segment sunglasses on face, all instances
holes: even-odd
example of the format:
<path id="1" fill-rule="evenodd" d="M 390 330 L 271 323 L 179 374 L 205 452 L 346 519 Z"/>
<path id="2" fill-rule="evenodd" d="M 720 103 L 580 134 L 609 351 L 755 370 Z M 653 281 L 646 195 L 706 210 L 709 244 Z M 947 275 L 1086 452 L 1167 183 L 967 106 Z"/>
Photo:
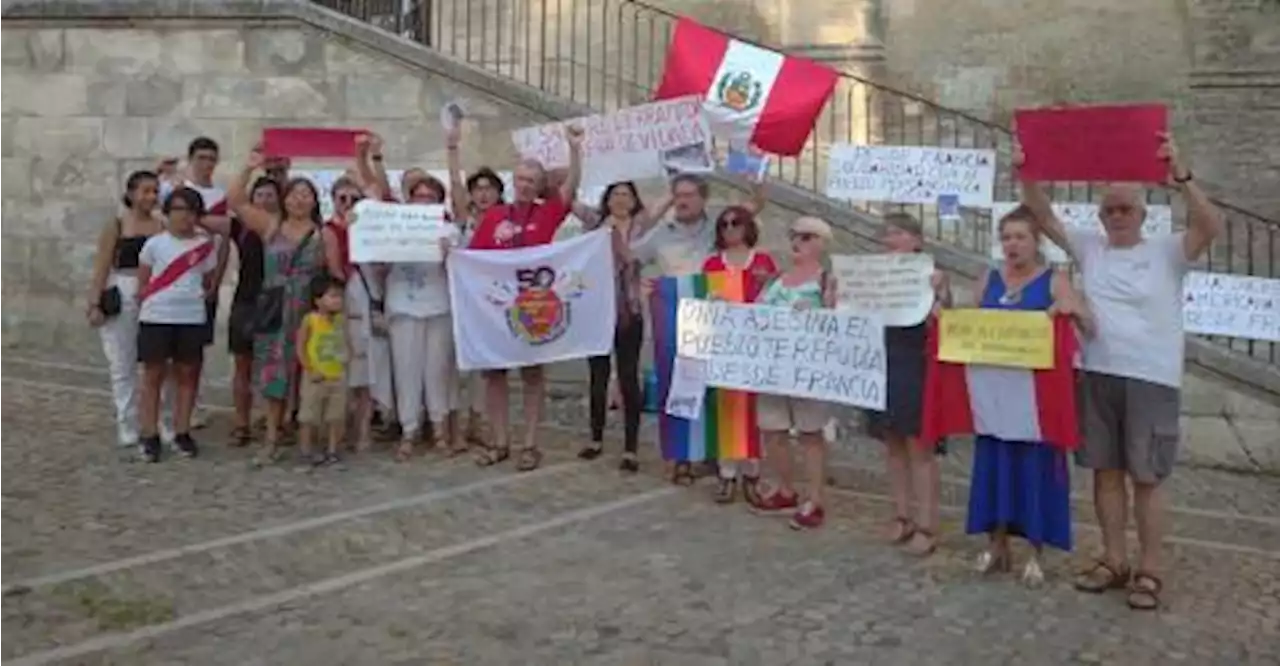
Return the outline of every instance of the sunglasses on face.
<path id="1" fill-rule="evenodd" d="M 721 229 L 734 228 L 745 226 L 745 222 L 736 218 L 732 218 L 720 221 L 719 226 Z"/>
<path id="2" fill-rule="evenodd" d="M 358 195 L 342 194 L 337 197 L 337 199 L 340 203 L 347 204 L 353 204 L 362 200 L 364 198 Z"/>

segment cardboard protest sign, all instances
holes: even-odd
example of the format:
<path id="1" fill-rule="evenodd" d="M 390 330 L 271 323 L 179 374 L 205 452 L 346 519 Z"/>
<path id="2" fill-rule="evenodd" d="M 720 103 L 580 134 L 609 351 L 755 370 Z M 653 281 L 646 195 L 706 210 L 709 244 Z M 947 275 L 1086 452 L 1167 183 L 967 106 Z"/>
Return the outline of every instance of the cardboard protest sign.
<path id="1" fill-rule="evenodd" d="M 440 242 L 443 238 L 457 239 L 458 227 L 445 219 L 445 206 L 389 203 L 365 199 L 355 206 L 356 222 L 350 226 L 350 254 L 352 263 L 366 263 L 439 262 L 443 260 Z"/>
<path id="2" fill-rule="evenodd" d="M 1280 279 L 1193 271 L 1184 277 L 1183 318 L 1185 332 L 1206 335 L 1219 335 L 1247 339 L 1280 342 Z"/>
<path id="3" fill-rule="evenodd" d="M 1025 159 L 1017 174 L 1024 180 L 1050 181 L 1133 182 L 1164 182 L 1168 171 L 1167 163 L 1159 158 L 1160 134 L 1168 130 L 1168 113 L 1164 105 L 1139 105 L 1028 109 L 1015 112 L 1016 134 Z"/>
<path id="4" fill-rule="evenodd" d="M 828 165 L 827 196 L 835 199 L 908 204 L 936 204 L 944 195 L 954 195 L 962 206 L 988 208 L 992 203 L 996 164 L 995 151 L 984 149 L 962 149 L 904 146 L 870 146 L 838 144 L 831 147 Z"/>
<path id="5" fill-rule="evenodd" d="M 958 364 L 1001 366 L 1034 369 L 1046 369 L 1054 367 L 1054 346 L 1053 325 L 1049 316 L 1043 311 L 1019 311 L 988 309 L 947 309 L 940 312 L 939 319 L 939 336 L 938 360 Z"/>
<path id="6" fill-rule="evenodd" d="M 874 314 L 881 317 L 886 327 L 908 327 L 920 324 L 933 308 L 934 296 L 931 281 L 935 263 L 930 255 L 922 253 L 908 254 L 835 255 L 830 258 L 837 285 L 837 307 L 865 314 Z"/>

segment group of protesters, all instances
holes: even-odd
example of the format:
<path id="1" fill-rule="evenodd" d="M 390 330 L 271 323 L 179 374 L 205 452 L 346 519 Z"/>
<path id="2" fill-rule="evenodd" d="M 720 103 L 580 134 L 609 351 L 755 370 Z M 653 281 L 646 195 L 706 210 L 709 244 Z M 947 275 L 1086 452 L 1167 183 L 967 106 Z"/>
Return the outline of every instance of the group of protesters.
<path id="1" fill-rule="evenodd" d="M 456 367 L 447 262 L 352 264 L 349 238 L 362 199 L 445 206 L 458 233 L 440 249 L 509 250 L 551 243 L 564 219 L 575 214 L 588 230 L 609 229 L 617 292 L 613 354 L 589 358 L 589 433 L 578 457 L 590 461 L 602 456 L 611 382 L 616 382 L 624 425 L 620 470 L 636 473 L 644 394 L 641 379 L 647 293 L 653 285 L 642 273 L 671 251 L 700 258 L 702 272 L 739 271 L 748 276 L 747 301 L 801 309 L 834 307 L 837 283 L 826 268 L 833 227 L 810 215 L 789 222 L 783 257 L 760 247 L 766 188 L 757 181 L 749 201 L 710 214 L 708 183 L 700 174 L 677 174 L 661 201 L 645 203 L 634 182 L 609 183 L 596 206 L 577 200 L 582 171 L 582 130 L 567 127 L 569 168 L 551 173 L 532 159 L 516 164 L 512 193 L 493 169 L 463 170 L 459 130 L 447 131 L 448 186 L 421 169 L 408 169 L 393 192 L 377 135 L 359 137 L 354 167 L 332 184 L 333 217 L 322 219 L 319 193 L 311 180 L 290 174 L 290 163 L 254 150 L 223 191 L 212 183 L 220 147 L 208 137 L 191 141 L 184 166 L 172 159 L 128 177 L 119 215 L 103 226 L 87 302 L 87 319 L 98 328 L 111 371 L 119 442 L 157 463 L 167 444 L 184 457 L 199 454 L 192 432 L 205 350 L 213 343 L 219 291 L 234 246 L 239 265 L 226 336 L 234 367 L 232 445 L 247 446 L 254 440 L 253 403 L 262 399 L 266 418 L 254 464 L 268 466 L 282 458 L 282 444 L 296 436 L 301 464 L 313 469 L 336 463 L 347 450 L 368 451 L 379 432 L 395 438 L 395 460 L 409 463 L 420 448 L 474 457 L 477 464 L 492 467 L 513 456 L 522 472 L 540 465 L 539 428 L 547 396 L 542 366 L 521 367 L 524 430 L 511 441 L 507 370 L 483 370 L 468 376 Z M 1160 489 L 1176 460 L 1182 358 L 1181 277 L 1220 232 L 1222 222 L 1165 136 L 1161 156 L 1169 162 L 1169 186 L 1184 195 L 1187 230 L 1163 237 L 1143 237 L 1144 195 L 1138 186 L 1110 186 L 1100 203 L 1101 233 L 1064 228 L 1039 183 L 1023 182 L 1023 204 L 997 222 L 1004 260 L 980 279 L 972 302 L 956 303 L 944 272 L 933 274 L 934 314 L 916 326 L 885 329 L 887 393 L 885 409 L 867 412 L 868 431 L 884 443 L 895 514 L 885 538 L 915 556 L 929 556 L 938 546 L 939 465 L 944 443 L 921 437 L 932 322 L 941 309 L 956 307 L 1041 311 L 1070 320 L 1083 340 L 1078 367 L 1083 437 L 1076 461 L 1090 470 L 1105 553 L 1075 584 L 1087 592 L 1127 589 L 1129 605 L 1139 610 L 1159 607 L 1163 519 Z M 1011 570 L 1011 537 L 1025 538 L 1036 552 L 1023 566 L 1021 580 L 1032 586 L 1044 580 L 1038 554 L 1043 545 L 1072 549 L 1068 453 L 1043 441 L 1005 438 L 977 424 L 967 531 L 990 536 L 976 566 L 985 574 Z M 740 496 L 754 513 L 788 515 L 793 529 L 818 528 L 824 521 L 829 403 L 759 394 L 755 413 L 764 444 L 763 460 L 720 461 L 714 500 L 728 505 Z M 912 216 L 896 213 L 885 216 L 881 242 L 888 253 L 925 252 L 923 226 Z M 1067 271 L 1047 265 L 1039 249 L 1043 237 L 1067 250 L 1080 274 L 1079 290 Z M 1127 478 L 1132 480 L 1140 553 L 1131 569 L 1125 543 L 1128 503 Z M 671 461 L 674 482 L 692 481 L 690 461 Z M 793 473 L 793 441 L 802 453 L 802 475 Z M 1007 383 L 981 385 L 993 392 L 1027 390 Z M 1010 419 L 1035 420 L 1037 414 L 1009 414 Z"/>

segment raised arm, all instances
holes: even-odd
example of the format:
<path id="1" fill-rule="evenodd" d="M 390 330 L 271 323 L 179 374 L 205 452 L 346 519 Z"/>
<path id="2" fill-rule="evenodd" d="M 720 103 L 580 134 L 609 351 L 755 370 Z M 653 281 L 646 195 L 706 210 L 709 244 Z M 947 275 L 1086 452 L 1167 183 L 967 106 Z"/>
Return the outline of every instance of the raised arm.
<path id="1" fill-rule="evenodd" d="M 447 161 L 447 166 L 449 173 L 450 197 L 454 216 L 459 220 L 466 219 L 470 212 L 471 206 L 470 194 L 466 186 L 466 175 L 461 163 L 460 150 L 461 132 L 460 127 L 455 126 L 446 133 Z"/>
<path id="2" fill-rule="evenodd" d="M 1187 212 L 1187 229 L 1183 239 L 1183 248 L 1187 261 L 1194 262 L 1208 250 L 1212 243 L 1224 231 L 1225 221 L 1221 212 L 1213 203 L 1193 179 L 1191 171 L 1180 160 L 1176 146 L 1171 136 L 1166 133 L 1161 133 L 1163 144 L 1160 150 L 1161 158 L 1167 160 L 1169 165 L 1169 185 L 1180 192 L 1185 200 Z"/>
<path id="3" fill-rule="evenodd" d="M 278 215 L 253 204 L 250 198 L 248 186 L 254 172 L 262 166 L 264 158 L 260 148 L 256 147 L 251 151 L 248 161 L 232 180 L 227 192 L 228 206 L 241 221 L 246 228 L 264 238 L 269 237 L 279 222 Z"/>
<path id="4" fill-rule="evenodd" d="M 592 231 L 600 227 L 604 220 L 604 218 L 598 210 L 586 204 L 574 199 L 571 204 L 572 213 L 583 222 L 584 231 Z"/>
<path id="5" fill-rule="evenodd" d="M 355 168 L 360 187 L 365 196 L 379 200 L 385 198 L 385 178 L 380 175 L 374 165 L 382 159 L 380 138 L 371 134 L 360 134 L 356 140 L 357 148 L 355 162 Z"/>
<path id="6" fill-rule="evenodd" d="M 584 132 L 580 126 L 568 124 L 565 128 L 565 134 L 569 147 L 569 165 L 567 177 L 561 186 L 560 195 L 565 202 L 571 202 L 576 201 L 578 190 L 581 183 L 582 169 L 582 147 Z"/>
<path id="7" fill-rule="evenodd" d="M 1040 181 L 1020 180 L 1021 203 L 1030 210 L 1042 235 L 1071 255 L 1072 251 L 1066 233 L 1065 226 L 1054 214 L 1050 197 Z M 1013 158 L 1013 169 L 1016 176 L 1024 161 L 1024 156 L 1020 148 L 1015 146 Z"/>
<path id="8" fill-rule="evenodd" d="M 757 216 L 765 207 L 767 203 L 767 196 L 763 177 L 753 180 L 750 198 L 742 205 Z"/>

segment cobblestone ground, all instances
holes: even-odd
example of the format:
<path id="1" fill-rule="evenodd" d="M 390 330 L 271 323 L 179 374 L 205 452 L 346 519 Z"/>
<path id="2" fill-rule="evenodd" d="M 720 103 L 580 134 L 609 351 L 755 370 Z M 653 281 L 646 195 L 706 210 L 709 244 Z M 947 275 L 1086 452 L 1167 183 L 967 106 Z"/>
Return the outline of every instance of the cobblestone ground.
<path id="1" fill-rule="evenodd" d="M 888 518 L 877 444 L 850 436 L 840 441 L 834 475 L 839 485 L 825 529 L 798 535 L 781 522 L 711 503 L 709 483 L 682 490 L 663 483 L 651 449 L 640 477 L 619 477 L 611 455 L 591 465 L 574 460 L 584 410 L 572 384 L 561 385 L 546 435 L 549 454 L 542 470 L 518 475 L 507 465 L 491 471 L 429 454 L 397 466 L 386 450 L 349 458 L 341 468 L 303 474 L 288 466 L 252 471 L 246 452 L 224 447 L 229 395 L 216 381 L 204 394 L 211 418 L 201 459 L 146 466 L 114 446 L 105 373 L 92 359 L 38 357 L 10 349 L 3 359 L 3 657 L 7 664 L 716 664 L 1280 664 L 1280 480 L 1181 467 L 1170 486 L 1174 506 L 1166 608 L 1155 614 L 1131 613 L 1120 595 L 1084 596 L 1070 589 L 1070 575 L 1097 546 L 1084 475 L 1077 474 L 1078 554 L 1047 557 L 1048 584 L 1030 591 L 1011 578 L 982 579 L 970 567 L 982 541 L 960 534 L 968 456 L 962 444 L 946 459 L 944 542 L 933 558 L 916 561 L 879 542 L 876 528 Z"/>

